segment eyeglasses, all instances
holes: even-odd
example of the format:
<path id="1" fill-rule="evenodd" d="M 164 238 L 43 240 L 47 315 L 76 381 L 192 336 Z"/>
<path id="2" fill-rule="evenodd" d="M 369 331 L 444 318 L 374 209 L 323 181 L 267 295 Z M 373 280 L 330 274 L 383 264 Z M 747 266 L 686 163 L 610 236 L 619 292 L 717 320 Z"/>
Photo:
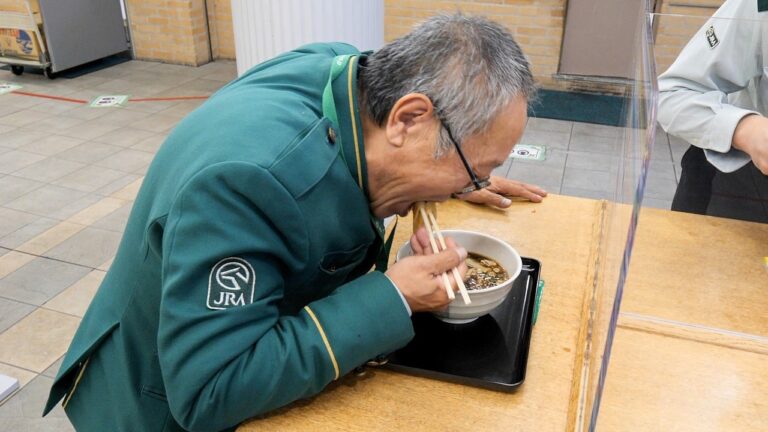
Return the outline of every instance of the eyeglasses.
<path id="1" fill-rule="evenodd" d="M 460 195 L 469 193 L 483 189 L 490 185 L 490 175 L 481 179 L 477 176 L 469 164 L 458 143 L 455 139 L 450 128 L 447 123 L 439 114 L 437 117 L 448 134 L 450 140 L 453 144 L 461 160 L 469 175 L 472 184 L 464 188 L 453 195 Z"/>

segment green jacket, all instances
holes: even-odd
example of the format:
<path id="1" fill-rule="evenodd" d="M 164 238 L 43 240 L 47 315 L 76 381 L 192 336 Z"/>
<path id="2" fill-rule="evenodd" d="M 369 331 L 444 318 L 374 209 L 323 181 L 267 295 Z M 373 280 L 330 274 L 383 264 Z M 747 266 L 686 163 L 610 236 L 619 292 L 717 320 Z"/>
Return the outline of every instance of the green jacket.
<path id="1" fill-rule="evenodd" d="M 326 385 L 373 357 L 403 347 L 414 335 L 409 316 L 399 294 L 385 274 L 369 270 L 382 249 L 383 225 L 369 213 L 367 178 L 356 82 L 359 51 L 345 44 L 314 44 L 292 51 L 256 67 L 222 89 L 178 125 L 156 155 L 138 195 L 114 261 L 78 329 L 51 390 L 45 413 L 64 397 L 65 410 L 77 429 L 83 431 L 214 431 L 231 429 L 243 420 L 321 391 Z M 341 65 L 328 93 L 335 103 L 338 124 L 323 114 L 323 95 L 335 55 L 352 54 L 348 62 Z"/>

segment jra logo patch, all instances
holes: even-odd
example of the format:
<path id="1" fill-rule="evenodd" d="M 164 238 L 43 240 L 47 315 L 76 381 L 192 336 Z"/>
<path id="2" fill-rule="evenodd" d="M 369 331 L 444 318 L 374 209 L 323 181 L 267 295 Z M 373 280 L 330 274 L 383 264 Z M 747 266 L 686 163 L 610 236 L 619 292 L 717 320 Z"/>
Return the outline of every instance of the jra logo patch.
<path id="1" fill-rule="evenodd" d="M 715 30 L 713 26 L 710 26 L 706 31 L 706 35 L 707 41 L 711 49 L 715 47 L 719 44 L 719 40 L 715 34 Z"/>
<path id="2" fill-rule="evenodd" d="M 255 291 L 255 274 L 252 266 L 246 261 L 240 258 L 232 257 L 228 257 L 218 262 L 212 269 L 209 278 L 209 282 L 207 300 L 207 308 L 214 310 L 221 310 L 253 303 Z"/>

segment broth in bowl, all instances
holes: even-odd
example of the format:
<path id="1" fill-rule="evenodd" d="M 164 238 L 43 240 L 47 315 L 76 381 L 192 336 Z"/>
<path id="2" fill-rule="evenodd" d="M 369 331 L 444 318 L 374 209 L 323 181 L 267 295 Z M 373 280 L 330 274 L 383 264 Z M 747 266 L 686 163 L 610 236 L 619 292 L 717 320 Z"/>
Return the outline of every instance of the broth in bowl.
<path id="1" fill-rule="evenodd" d="M 465 283 L 467 290 L 479 290 L 496 286 L 501 284 L 509 279 L 509 275 L 505 269 L 496 261 L 483 255 L 471 252 L 468 252 L 466 263 L 468 267 L 465 279 Z"/>

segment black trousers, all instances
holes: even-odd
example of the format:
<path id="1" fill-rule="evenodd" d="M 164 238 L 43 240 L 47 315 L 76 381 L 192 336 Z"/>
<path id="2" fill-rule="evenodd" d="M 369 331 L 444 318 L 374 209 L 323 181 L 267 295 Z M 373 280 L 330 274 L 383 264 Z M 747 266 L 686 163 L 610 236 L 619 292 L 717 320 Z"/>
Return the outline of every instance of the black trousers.
<path id="1" fill-rule="evenodd" d="M 682 168 L 681 177 L 672 204 L 672 210 L 758 222 L 768 223 L 768 177 L 760 172 L 752 162 L 733 173 L 724 173 L 719 171 L 707 161 L 703 150 L 692 145 L 685 153 L 681 162 Z"/>

